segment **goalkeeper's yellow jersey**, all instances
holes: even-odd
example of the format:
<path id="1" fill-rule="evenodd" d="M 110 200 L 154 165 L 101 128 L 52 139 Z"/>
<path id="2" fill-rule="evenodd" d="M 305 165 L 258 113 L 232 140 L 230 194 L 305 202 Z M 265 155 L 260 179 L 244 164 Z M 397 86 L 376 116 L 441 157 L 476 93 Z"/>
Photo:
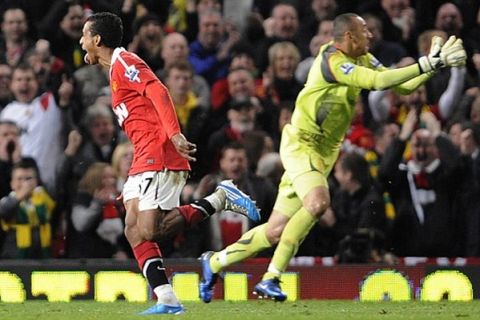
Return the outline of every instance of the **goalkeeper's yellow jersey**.
<path id="1" fill-rule="evenodd" d="M 354 106 L 362 88 L 369 89 L 374 88 L 375 72 L 387 70 L 374 56 L 368 53 L 356 59 L 347 56 L 341 51 L 335 48 L 332 42 L 322 46 L 309 72 L 305 86 L 299 94 L 292 118 L 292 125 L 303 130 L 320 135 L 334 145 L 340 144 L 349 126 L 354 113 Z"/>
<path id="2" fill-rule="evenodd" d="M 306 84 L 297 98 L 295 111 L 292 116 L 292 125 L 308 132 L 321 135 L 326 138 L 330 139 L 333 144 L 340 144 L 348 128 L 354 112 L 354 105 L 362 89 L 375 90 L 381 90 L 393 88 L 400 94 L 408 94 L 431 77 L 432 73 L 421 74 L 418 64 L 414 64 L 407 67 L 392 70 L 384 67 L 372 54 L 368 53 L 357 58 L 351 58 L 335 47 L 332 41 L 322 46 L 309 72 Z"/>

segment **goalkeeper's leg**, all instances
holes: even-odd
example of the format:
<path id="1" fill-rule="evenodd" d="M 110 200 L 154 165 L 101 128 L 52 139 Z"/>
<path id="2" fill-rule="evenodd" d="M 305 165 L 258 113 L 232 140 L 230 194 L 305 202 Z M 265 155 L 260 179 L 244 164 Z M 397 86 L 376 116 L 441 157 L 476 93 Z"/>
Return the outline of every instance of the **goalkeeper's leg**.
<path id="1" fill-rule="evenodd" d="M 240 239 L 223 250 L 218 252 L 207 252 L 202 255 L 200 259 L 202 264 L 202 279 L 199 289 L 201 299 L 205 302 L 210 302 L 213 296 L 213 287 L 218 277 L 218 273 L 226 267 L 246 259 L 255 255 L 262 250 L 269 248 L 277 243 L 290 217 L 302 206 L 302 202 L 295 194 L 288 178 L 284 176 L 279 187 L 279 191 L 275 207 L 267 223 L 256 227 L 245 233 Z"/>
<path id="2" fill-rule="evenodd" d="M 296 179 L 293 184 L 297 194 L 303 197 L 303 207 L 298 210 L 287 223 L 283 231 L 279 242 L 267 271 L 264 275 L 262 281 L 255 286 L 255 291 L 258 295 L 272 298 L 278 301 L 284 301 L 287 297 L 285 293 L 281 290 L 279 283 L 281 273 L 285 271 L 291 258 L 295 256 L 301 243 L 320 217 L 330 205 L 330 199 L 328 185 L 325 176 L 316 171 L 312 171 Z"/>

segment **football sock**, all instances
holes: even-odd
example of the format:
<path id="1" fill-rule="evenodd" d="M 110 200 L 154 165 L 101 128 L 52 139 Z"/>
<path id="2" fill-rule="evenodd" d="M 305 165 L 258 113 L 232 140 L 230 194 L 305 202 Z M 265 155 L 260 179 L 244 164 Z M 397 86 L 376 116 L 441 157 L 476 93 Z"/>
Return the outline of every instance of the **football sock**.
<path id="1" fill-rule="evenodd" d="M 303 207 L 298 211 L 296 212 L 286 225 L 283 231 L 279 242 L 275 251 L 271 262 L 262 280 L 265 280 L 275 278 L 279 278 L 281 273 L 285 271 L 291 258 L 295 255 L 298 250 L 299 246 L 314 225 L 318 221 Z"/>
<path id="2" fill-rule="evenodd" d="M 202 210 L 207 217 L 211 215 L 224 209 L 225 205 L 226 195 L 222 189 L 218 189 L 212 193 L 204 198 L 193 202 L 192 205 L 200 210 Z"/>
<path id="3" fill-rule="evenodd" d="M 217 273 L 225 267 L 244 260 L 254 255 L 259 252 L 272 246 L 266 236 L 266 223 L 252 229 L 247 232 L 236 242 L 230 245 L 220 252 L 215 252 L 210 259 L 210 265 L 212 272 Z"/>
<path id="4" fill-rule="evenodd" d="M 161 252 L 157 244 L 157 243 L 149 241 L 144 241 L 139 244 L 133 248 L 133 252 L 139 267 L 142 271 L 143 273 L 144 266 L 147 260 L 155 258 L 161 258 Z"/>
<path id="5" fill-rule="evenodd" d="M 224 209 L 225 205 L 225 200 L 226 196 L 224 190 L 219 189 L 214 192 L 203 199 L 195 200 L 192 204 L 184 206 L 178 207 L 180 213 L 185 217 L 186 226 L 190 226 L 198 224 L 199 222 Z"/>
<path id="6" fill-rule="evenodd" d="M 165 284 L 159 286 L 154 289 L 154 292 L 158 299 L 158 303 L 176 306 L 180 304 L 175 294 L 171 285 L 169 284 Z"/>
<path id="7" fill-rule="evenodd" d="M 133 248 L 133 250 L 135 257 L 143 274 L 158 298 L 158 302 L 171 305 L 178 305 L 179 303 L 168 280 L 163 263 L 160 250 L 158 246 L 155 242 L 145 241 Z"/>
<path id="8" fill-rule="evenodd" d="M 203 220 L 209 217 L 209 215 L 204 213 L 205 212 L 192 204 L 190 205 L 186 205 L 178 207 L 177 208 L 180 213 L 184 218 L 185 220 L 185 227 L 189 227 L 193 226 L 197 224 Z M 203 200 L 205 199 L 200 199 Z M 209 203 L 205 204 L 206 205 Z"/>

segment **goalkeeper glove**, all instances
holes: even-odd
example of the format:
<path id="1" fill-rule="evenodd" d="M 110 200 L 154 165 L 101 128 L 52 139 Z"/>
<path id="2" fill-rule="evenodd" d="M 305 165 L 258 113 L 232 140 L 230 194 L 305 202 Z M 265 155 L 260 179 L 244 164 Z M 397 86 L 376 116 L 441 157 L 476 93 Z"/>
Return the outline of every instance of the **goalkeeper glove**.
<path id="1" fill-rule="evenodd" d="M 441 49 L 440 56 L 442 67 L 457 67 L 464 66 L 466 62 L 467 57 L 466 52 L 464 48 L 462 39 L 451 36 L 444 45 Z"/>
<path id="2" fill-rule="evenodd" d="M 434 36 L 431 41 L 431 45 L 429 54 L 427 56 L 423 56 L 418 59 L 418 62 L 421 72 L 424 73 L 436 70 L 440 68 L 442 64 L 441 57 L 440 59 L 440 54 L 443 44 L 443 39 L 438 36 Z"/>

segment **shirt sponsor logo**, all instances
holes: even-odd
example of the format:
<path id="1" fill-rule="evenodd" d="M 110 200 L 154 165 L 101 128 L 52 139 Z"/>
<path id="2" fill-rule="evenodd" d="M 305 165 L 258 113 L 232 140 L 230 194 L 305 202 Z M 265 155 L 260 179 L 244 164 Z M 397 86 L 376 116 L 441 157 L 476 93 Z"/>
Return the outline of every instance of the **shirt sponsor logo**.
<path id="1" fill-rule="evenodd" d="M 345 63 L 340 66 L 340 70 L 346 75 L 350 74 L 353 70 L 354 69 L 354 65 L 351 63 Z"/>
<path id="2" fill-rule="evenodd" d="M 113 108 L 114 113 L 116 114 L 118 123 L 121 128 L 124 121 L 128 116 L 129 114 L 127 107 L 124 103 L 120 103 L 120 104 Z"/>
<path id="3" fill-rule="evenodd" d="M 125 77 L 127 77 L 130 82 L 134 82 L 135 81 L 139 83 L 140 83 L 139 72 L 135 67 L 136 66 L 130 65 L 132 66 L 128 66 L 125 71 Z"/>

